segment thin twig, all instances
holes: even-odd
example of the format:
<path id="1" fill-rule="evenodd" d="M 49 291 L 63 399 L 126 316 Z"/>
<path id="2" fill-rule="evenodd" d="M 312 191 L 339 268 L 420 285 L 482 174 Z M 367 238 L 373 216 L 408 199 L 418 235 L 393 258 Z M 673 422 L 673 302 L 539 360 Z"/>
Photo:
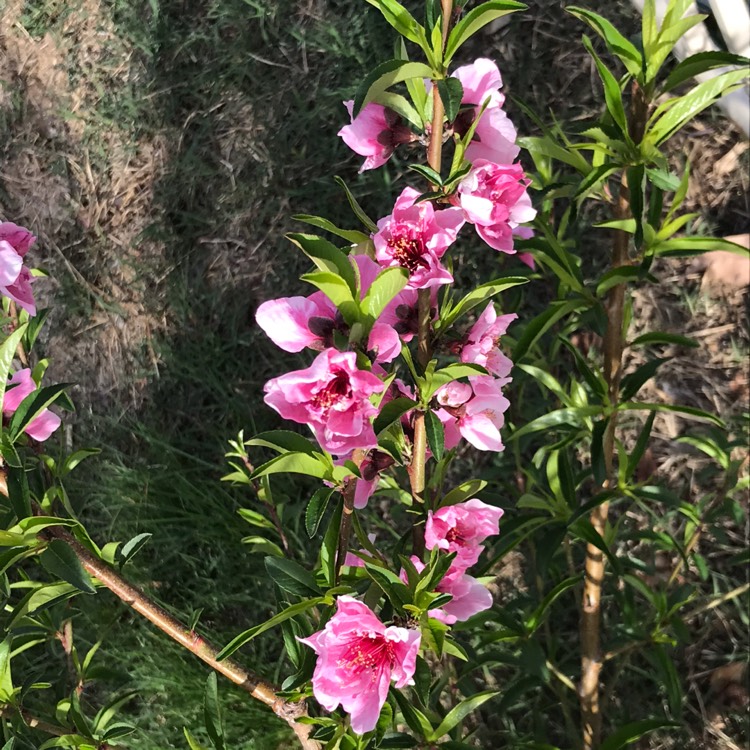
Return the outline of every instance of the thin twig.
<path id="1" fill-rule="evenodd" d="M 218 660 L 218 650 L 194 631 L 189 629 L 138 589 L 129 583 L 105 563 L 98 559 L 87 550 L 66 530 L 61 527 L 47 527 L 39 536 L 44 539 L 58 539 L 64 541 L 74 552 L 85 570 L 126 604 L 171 638 L 211 667 L 247 692 L 250 696 L 270 707 L 275 714 L 287 722 L 296 735 L 304 750 L 319 750 L 320 746 L 317 741 L 310 739 L 311 726 L 298 723 L 298 719 L 307 714 L 304 702 L 290 702 L 277 697 L 275 687 L 264 679 L 245 669 L 232 659 Z"/>
<path id="2" fill-rule="evenodd" d="M 0 708 L 0 718 L 9 719 L 19 715 L 27 727 L 44 733 L 58 737 L 68 736 L 74 731 L 45 721 L 34 716 L 24 709 L 10 706 L 4 706 Z"/>
<path id="3" fill-rule="evenodd" d="M 595 750 L 600 746 L 602 719 L 599 699 L 601 663 L 601 596 L 605 567 L 603 552 L 591 544 L 587 544 L 580 630 L 581 652 L 581 681 L 579 689 L 584 750 Z M 608 388 L 608 396 L 611 414 L 603 436 L 603 452 L 605 464 L 605 479 L 603 491 L 617 485 L 614 470 L 615 440 L 624 340 L 625 284 L 618 284 L 610 290 L 607 300 L 607 327 L 603 343 L 604 375 Z M 642 89 L 634 81 L 630 109 L 629 132 L 634 143 L 639 144 L 644 136 L 649 106 Z M 611 268 L 629 266 L 629 237 L 624 231 L 614 230 Z M 614 212 L 616 220 L 631 218 L 630 197 L 625 174 L 623 175 Z M 604 536 L 608 517 L 609 503 L 605 501 L 591 513 L 591 523 L 600 536 Z"/>

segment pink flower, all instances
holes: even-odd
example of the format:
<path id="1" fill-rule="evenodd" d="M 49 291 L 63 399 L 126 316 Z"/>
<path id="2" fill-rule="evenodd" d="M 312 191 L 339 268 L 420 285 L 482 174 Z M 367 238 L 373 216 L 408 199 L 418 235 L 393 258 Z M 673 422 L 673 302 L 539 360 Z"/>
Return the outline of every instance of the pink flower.
<path id="1" fill-rule="evenodd" d="M 343 102 L 352 118 L 351 124 L 344 127 L 337 133 L 354 152 L 366 158 L 359 171 L 361 172 L 382 166 L 391 156 L 397 145 L 415 140 L 415 136 L 407 127 L 403 125 L 395 112 L 375 103 L 366 104 L 356 117 L 352 117 L 354 101 Z"/>
<path id="2" fill-rule="evenodd" d="M 460 79 L 463 89 L 462 104 L 472 104 L 479 107 L 489 98 L 488 107 L 503 107 L 505 96 L 498 91 L 502 86 L 502 80 L 500 72 L 495 62 L 487 58 L 479 58 L 471 64 L 457 68 L 451 76 Z"/>
<path id="3" fill-rule="evenodd" d="M 500 430 L 504 423 L 503 415 L 509 406 L 508 400 L 502 395 L 501 387 L 506 381 L 488 376 L 474 376 L 469 378 L 470 385 L 454 382 L 440 388 L 436 394 L 437 403 L 442 407 L 434 412 L 443 423 L 445 430 L 445 446 L 448 451 L 456 446 L 461 436 L 477 449 L 498 452 L 504 450 Z"/>
<path id="4" fill-rule="evenodd" d="M 478 159 L 483 159 L 500 164 L 511 164 L 521 150 L 515 144 L 517 134 L 515 127 L 502 108 L 505 97 L 499 90 L 502 86 L 501 74 L 493 61 L 486 58 L 479 58 L 472 64 L 458 68 L 452 75 L 461 81 L 463 88 L 462 105 L 473 105 L 473 109 L 463 109 L 454 122 L 454 130 L 460 135 L 465 135 L 478 116 L 482 114 L 466 152 L 466 158 L 472 162 Z M 486 101 L 487 105 L 483 112 L 482 107 Z"/>
<path id="5" fill-rule="evenodd" d="M 531 221 L 537 213 L 532 207 L 526 188 L 529 183 L 520 164 L 502 165 L 479 159 L 474 162 L 470 172 L 458 186 L 458 199 L 468 221 L 475 224 L 478 234 L 494 249 L 508 253 L 514 253 L 513 244 L 513 233 L 520 223 Z"/>
<path id="6" fill-rule="evenodd" d="M 2 412 L 4 417 L 10 417 L 18 408 L 25 398 L 36 390 L 36 385 L 31 375 L 31 370 L 27 368 L 15 373 L 8 382 L 2 404 Z M 52 433 L 61 425 L 61 418 L 46 408 L 23 429 L 33 439 L 41 442 L 49 438 Z"/>
<path id="7" fill-rule="evenodd" d="M 398 689 L 412 684 L 421 637 L 420 631 L 394 626 L 386 627 L 366 605 L 349 596 L 342 596 L 337 598 L 337 611 L 322 630 L 300 641 L 311 647 L 318 656 L 312 680 L 314 697 L 327 711 L 334 711 L 340 703 L 345 712 L 350 714 L 352 731 L 361 735 L 374 729 L 387 696 L 391 680 Z"/>
<path id="8" fill-rule="evenodd" d="M 482 114 L 474 133 L 472 140 L 468 146 L 465 155 L 466 159 L 474 163 L 482 159 L 498 164 L 511 164 L 519 154 L 520 149 L 515 143 L 517 135 L 516 128 L 504 110 L 499 107 L 488 107 Z"/>
<path id="9" fill-rule="evenodd" d="M 309 426 L 324 449 L 334 454 L 346 454 L 355 449 L 363 449 L 375 447 L 377 443 L 370 419 L 378 410 L 368 401 L 372 394 L 382 391 L 385 387 L 381 380 L 371 372 L 360 370 L 356 366 L 357 353 L 327 349 L 317 356 L 309 368 L 288 373 L 267 382 L 265 386 L 265 402 L 283 417 Z"/>
<path id="10" fill-rule="evenodd" d="M 450 625 L 458 621 L 465 621 L 474 615 L 491 607 L 493 603 L 492 595 L 484 585 L 458 567 L 452 565 L 448 572 L 435 588 L 436 592 L 449 594 L 454 598 L 439 608 L 428 610 L 429 616 Z M 411 556 L 411 560 L 419 574 L 424 570 L 425 564 L 416 556 Z M 408 584 L 408 576 L 402 568 L 400 576 L 403 581 Z"/>
<path id="11" fill-rule="evenodd" d="M 500 351 L 498 345 L 500 337 L 505 334 L 510 323 L 519 317 L 515 314 L 509 314 L 498 317 L 493 303 L 490 302 L 469 332 L 466 342 L 461 349 L 460 356 L 461 361 L 480 365 L 484 367 L 492 374 L 502 379 L 507 379 L 513 366 L 512 361 Z M 509 379 L 501 384 L 508 383 Z"/>
<path id="12" fill-rule="evenodd" d="M 454 277 L 439 262 L 446 250 L 455 240 L 458 232 L 464 223 L 463 213 L 457 208 L 435 210 L 432 202 L 426 201 L 414 205 L 414 201 L 419 196 L 419 192 L 407 186 L 395 203 L 392 214 L 378 221 L 378 231 L 373 237 L 378 262 L 385 267 L 404 267 L 411 273 L 408 287 L 415 289 L 431 287 L 452 282 Z"/>
<path id="13" fill-rule="evenodd" d="M 317 292 L 307 297 L 296 296 L 270 300 L 261 304 L 256 313 L 256 321 L 273 342 L 285 351 L 296 353 L 307 347 L 320 351 L 326 347 L 332 345 L 330 338 L 337 324 L 337 310 L 331 301 L 321 292 Z"/>
<path id="14" fill-rule="evenodd" d="M 32 279 L 30 271 L 23 264 L 23 258 L 37 238 L 27 230 L 11 222 L 1 222 L 0 227 L 0 292 L 15 302 L 32 316 L 36 314 L 36 309 L 31 287 Z"/>
<path id="15" fill-rule="evenodd" d="M 425 548 L 430 549 L 437 548 L 449 553 L 457 553 L 451 567 L 462 572 L 477 562 L 482 550 L 481 544 L 487 537 L 499 534 L 499 521 L 503 514 L 503 510 L 486 504 L 477 499 L 471 499 L 466 502 L 441 508 L 437 512 L 429 511 L 425 529 Z"/>
<path id="16" fill-rule="evenodd" d="M 270 300 L 261 304 L 256 311 L 256 321 L 273 342 L 283 350 L 295 353 L 307 348 L 319 351 L 334 346 L 334 331 L 348 337 L 349 327 L 331 300 L 321 292 L 316 292 L 307 297 L 296 296 Z M 367 344 L 367 351 L 372 353 L 375 362 L 391 362 L 401 351 L 401 340 L 398 333 L 388 321 L 384 313 L 380 320 L 376 321 L 370 332 Z M 366 293 L 381 270 L 380 265 L 363 254 L 348 257 L 359 271 L 361 283 L 361 298 Z"/>

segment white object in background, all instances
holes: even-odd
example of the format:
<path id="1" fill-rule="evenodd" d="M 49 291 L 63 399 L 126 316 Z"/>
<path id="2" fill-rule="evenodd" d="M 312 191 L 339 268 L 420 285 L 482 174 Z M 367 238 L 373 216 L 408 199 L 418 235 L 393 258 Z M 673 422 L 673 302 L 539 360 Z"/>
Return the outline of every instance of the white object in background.
<path id="1" fill-rule="evenodd" d="M 728 48 L 733 53 L 750 56 L 750 13 L 745 0 L 710 0 L 711 6 Z M 743 132 L 746 138 L 750 138 L 750 98 L 747 85 L 719 99 L 718 104 Z M 718 50 L 703 22 L 690 29 L 676 44 L 673 52 L 679 60 L 701 52 Z M 731 68 L 719 68 L 695 76 L 700 81 L 705 81 L 726 71 Z M 660 23 L 666 11 L 668 0 L 655 0 L 657 15 Z M 632 0 L 633 4 L 642 12 L 645 0 Z M 697 7 L 693 4 L 688 12 L 698 13 Z"/>

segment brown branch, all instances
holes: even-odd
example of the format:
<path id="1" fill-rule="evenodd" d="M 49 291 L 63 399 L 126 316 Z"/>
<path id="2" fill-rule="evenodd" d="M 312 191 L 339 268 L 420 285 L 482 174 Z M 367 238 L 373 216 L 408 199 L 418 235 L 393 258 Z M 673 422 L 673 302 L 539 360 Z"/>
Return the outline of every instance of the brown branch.
<path id="1" fill-rule="evenodd" d="M 586 550 L 585 571 L 580 627 L 581 653 L 581 680 L 579 692 L 584 750 L 596 750 L 600 745 L 602 720 L 599 697 L 602 662 L 601 645 L 601 595 L 605 569 L 603 552 L 589 543 Z M 603 453 L 605 464 L 605 479 L 602 489 L 606 490 L 617 485 L 614 470 L 615 441 L 624 341 L 625 284 L 618 284 L 610 290 L 607 300 L 607 327 L 603 343 L 604 375 L 608 388 L 608 399 L 612 411 L 603 436 Z M 648 113 L 649 104 L 641 88 L 634 82 L 631 98 L 629 128 L 631 138 L 637 145 L 643 139 Z M 629 237 L 624 231 L 614 230 L 611 268 L 629 265 Z M 616 219 L 630 218 L 630 196 L 625 175 L 623 175 L 614 214 Z M 610 503 L 604 502 L 591 513 L 591 524 L 602 538 L 605 533 Z"/>
<path id="2" fill-rule="evenodd" d="M 58 737 L 62 737 L 73 733 L 73 730 L 49 723 L 34 716 L 22 708 L 11 706 L 0 707 L 0 717 L 9 719 L 19 715 L 27 727 L 44 733 Z"/>
<path id="3" fill-rule="evenodd" d="M 425 419 L 424 413 L 420 411 L 415 415 L 412 453 L 409 474 L 412 497 L 415 503 L 424 507 L 424 492 L 426 484 L 426 459 L 427 445 Z M 438 90 L 437 81 L 433 81 L 432 93 L 433 97 L 433 114 L 430 130 L 430 138 L 427 155 L 429 166 L 439 174 L 441 170 L 443 138 L 444 130 L 444 106 Z M 418 294 L 418 329 L 417 360 L 423 371 L 432 358 L 432 344 L 430 336 L 431 320 L 431 298 L 429 289 L 419 289 Z M 451 24 L 453 8 L 453 0 L 441 0 L 442 18 L 442 45 L 445 47 Z M 415 525 L 413 544 L 415 554 L 422 555 L 424 544 L 422 527 Z"/>
<path id="4" fill-rule="evenodd" d="M 122 601 L 168 636 L 218 672 L 243 689 L 252 697 L 270 707 L 275 714 L 287 722 L 296 735 L 304 750 L 320 750 L 320 744 L 309 736 L 313 727 L 298 723 L 298 719 L 308 714 L 304 702 L 291 702 L 277 697 L 274 685 L 242 667 L 232 659 L 218 660 L 218 649 L 181 623 L 137 588 L 129 583 L 105 563 L 94 556 L 77 541 L 69 532 L 61 527 L 48 527 L 39 536 L 45 540 L 60 539 L 71 547 L 85 570 Z"/>

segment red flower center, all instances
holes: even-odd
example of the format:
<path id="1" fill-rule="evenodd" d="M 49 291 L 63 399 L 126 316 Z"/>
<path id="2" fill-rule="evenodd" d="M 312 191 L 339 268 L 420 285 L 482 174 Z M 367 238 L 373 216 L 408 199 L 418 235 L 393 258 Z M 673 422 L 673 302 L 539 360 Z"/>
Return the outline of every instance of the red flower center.
<path id="1" fill-rule="evenodd" d="M 351 640 L 347 648 L 337 663 L 338 665 L 354 671 L 358 674 L 365 670 L 371 670 L 380 669 L 386 665 L 391 670 L 396 662 L 393 644 L 382 636 L 364 636 L 358 635 Z"/>
<path id="2" fill-rule="evenodd" d="M 394 258 L 401 266 L 409 270 L 410 273 L 414 273 L 419 267 L 428 268 L 428 264 L 424 257 L 424 246 L 422 241 L 418 238 L 413 238 L 403 235 L 396 237 L 392 237 L 388 242 Z"/>
<path id="3" fill-rule="evenodd" d="M 347 373 L 341 371 L 336 374 L 334 378 L 315 394 L 311 400 L 312 405 L 324 413 L 328 413 L 329 409 L 343 399 L 351 397 L 352 392 Z"/>

